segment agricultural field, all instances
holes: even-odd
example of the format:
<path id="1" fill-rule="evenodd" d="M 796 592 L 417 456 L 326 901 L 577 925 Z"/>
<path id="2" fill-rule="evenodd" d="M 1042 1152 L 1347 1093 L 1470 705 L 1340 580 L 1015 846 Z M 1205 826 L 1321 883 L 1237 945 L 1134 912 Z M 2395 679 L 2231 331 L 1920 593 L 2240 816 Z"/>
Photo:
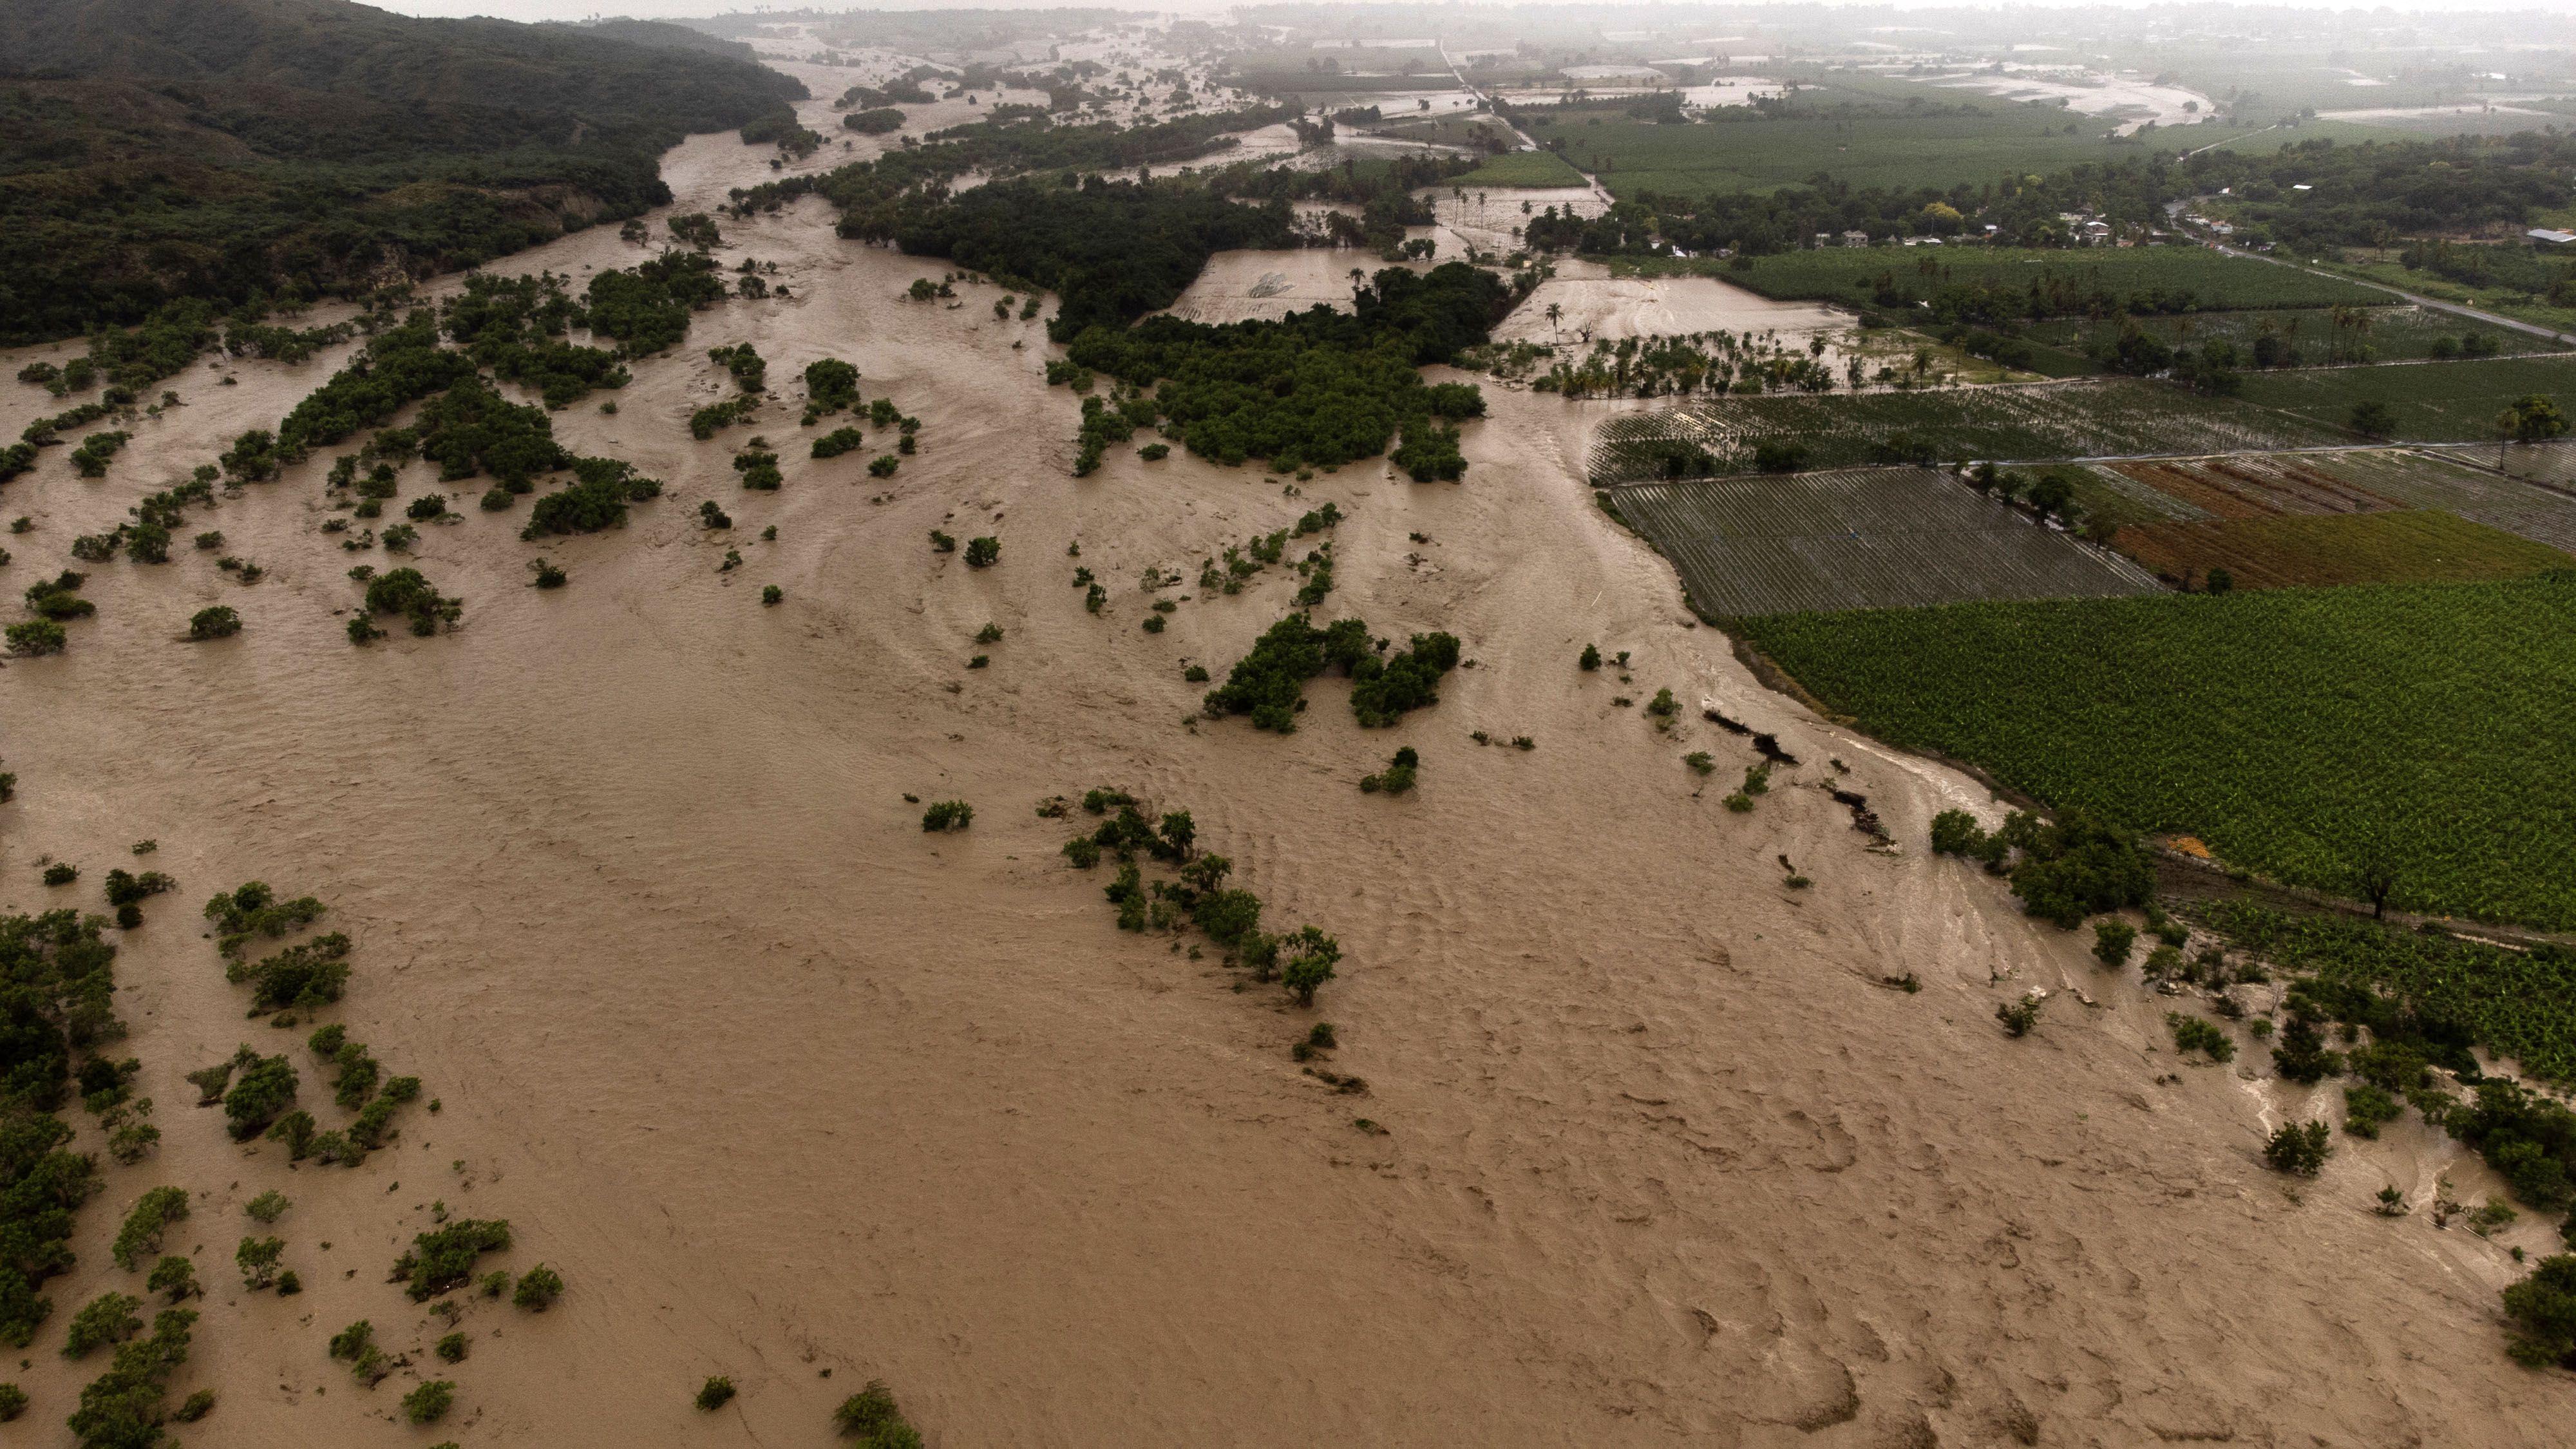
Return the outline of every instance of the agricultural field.
<path id="1" fill-rule="evenodd" d="M 2188 510 L 2181 518 L 2224 520 L 2393 510 L 2407 505 L 2346 479 L 2336 466 L 2338 454 L 2304 454 L 2139 461 L 2096 466 L 2100 471 L 2115 474 Z"/>
<path id="2" fill-rule="evenodd" d="M 2381 583 L 2471 582 L 2517 578 L 2554 569 L 2576 569 L 2576 556 L 2440 510 L 2416 510 L 2307 514 L 2138 525 L 2121 528 L 2113 541 L 2120 552 L 2161 578 L 2185 582 L 2208 580 L 2213 570 L 2224 569 L 2237 589 Z"/>
<path id="3" fill-rule="evenodd" d="M 1495 141 L 1514 145 L 1518 140 L 1507 125 L 1495 117 L 1478 112 L 1452 113 L 1433 116 L 1418 115 L 1412 107 L 1400 106 L 1392 109 L 1380 106 L 1385 122 L 1374 125 L 1343 126 L 1375 137 L 1478 150 Z"/>
<path id="4" fill-rule="evenodd" d="M 2576 333 L 2576 307 L 2552 306 L 2529 290 L 2505 285 L 2477 286 L 2447 279 L 2423 270 L 2410 270 L 2397 260 L 2380 257 L 2377 253 L 2354 250 L 2339 259 L 2329 252 L 2311 260 L 2333 272 L 2445 301 L 2461 303 L 2491 312 L 2558 330 Z M 2551 219 L 2544 224 L 2560 226 L 2564 219 Z"/>
<path id="5" fill-rule="evenodd" d="M 2296 460 L 2304 467 L 2316 469 L 2401 508 L 2438 509 L 2576 555 L 2576 497 L 2529 485 L 2437 452 L 2410 450 L 2345 451 Z M 2563 464 L 2571 454 L 2565 445 L 2550 444 L 2533 448 L 2513 447 L 2509 466 L 2518 478 L 2528 469 L 2545 470 L 2550 460 Z M 2481 464 L 2493 462 L 2493 449 L 2470 450 Z"/>
<path id="6" fill-rule="evenodd" d="M 2497 465 L 2511 478 L 2537 481 L 2556 489 L 2576 493 L 2576 439 L 2561 439 L 2532 444 L 2486 445 L 2462 445 L 2440 449 L 2441 453 L 2474 459 L 2477 463 Z"/>
<path id="7" fill-rule="evenodd" d="M 2563 552 L 2576 553 L 2576 496 L 2521 481 L 2522 469 L 2576 463 L 2575 450 L 2553 444 L 2513 448 L 2517 477 L 2500 476 L 2492 469 L 2493 449 L 2341 449 L 2311 453 L 2146 460 L 2064 466 L 2047 470 L 2071 484 L 2087 534 L 2106 541 L 2133 526 L 2294 516 L 2436 510 Z"/>
<path id="8" fill-rule="evenodd" d="M 1675 196 L 1771 191 L 1808 184 L 1819 171 L 1856 188 L 1937 186 L 1987 182 L 2004 175 L 2052 174 L 2080 164 L 2133 160 L 2155 153 L 2135 140 L 2105 141 L 2100 124 L 2050 121 L 2063 111 L 1998 105 L 1982 114 L 1867 112 L 1847 117 L 1811 114 L 1668 125 L 1632 119 L 1620 111 L 1536 113 L 1529 117 L 1528 132 L 1544 147 L 1561 138 L 1566 155 L 1624 200 L 1646 191 Z"/>
<path id="9" fill-rule="evenodd" d="M 2248 356 L 2261 336 L 2275 336 L 2291 353 L 2282 366 L 2331 365 L 2344 362 L 2411 361 L 2469 355 L 2519 356 L 2570 351 L 2569 345 L 2522 331 L 2410 305 L 2367 307 L 2338 314 L 2331 309 L 2303 308 L 2199 312 L 2128 319 L 2059 318 L 2028 324 L 2021 334 L 2028 340 L 2081 356 L 2107 351 L 2125 325 L 2133 324 L 2170 347 L 2197 346 L 2223 339 Z"/>
<path id="10" fill-rule="evenodd" d="M 2049 470 L 2069 482 L 2086 533 L 2107 541 L 2117 530 L 2133 525 L 2207 519 L 2214 515 L 2132 476 L 2133 465 L 2083 464 Z"/>
<path id="11" fill-rule="evenodd" d="M 1545 151 L 1533 152 L 1519 151 L 1493 156 L 1474 171 L 1445 183 L 1452 188 L 1526 188 L 1531 189 L 1584 187 L 1587 183 L 1583 175 L 1561 157 Z"/>
<path id="12" fill-rule="evenodd" d="M 2553 398 L 2564 408 L 2576 408 L 2576 358 L 2534 357 L 2370 367 L 2317 368 L 2246 375 L 2241 396 L 2247 402 L 2324 428 L 2341 429 L 2359 402 L 2379 402 L 2390 408 L 2395 418 L 2394 438 L 2426 442 L 2470 442 L 2494 439 L 2496 415 L 2517 398 L 2536 393 Z"/>
<path id="13" fill-rule="evenodd" d="M 1845 394 L 1729 395 L 1663 411 L 1625 415 L 1602 424 L 1589 466 L 1594 485 L 1754 471 L 1757 444 L 1776 443 L 1804 447 L 1804 467 L 1832 470 L 1887 462 L 1890 449 L 1920 444 L 1938 459 L 2066 459 L 2142 454 L 2277 450 L 2335 442 L 2347 436 L 2335 429 L 2247 405 L 2136 379 L 2112 378 L 2026 386 L 1906 390 Z"/>
<path id="14" fill-rule="evenodd" d="M 1697 609 L 1710 616 L 1922 605 L 1963 600 L 2090 597 L 2153 592 L 2154 580 L 2123 560 L 2081 544 L 1996 501 L 1980 496 L 1946 473 L 1912 466 L 1768 477 L 1637 485 L 1611 494 L 1611 505 L 1675 564 Z"/>
<path id="15" fill-rule="evenodd" d="M 1710 273 L 1774 298 L 1831 301 L 1857 306 L 1873 304 L 1884 280 L 1905 306 L 1952 285 L 2020 291 L 2034 285 L 2104 292 L 2123 300 L 2155 293 L 2187 293 L 2198 311 L 2368 306 L 2391 301 L 2386 293 L 2292 268 L 2194 246 L 2050 249 L 1950 245 L 1939 247 L 1830 247 L 1791 251 L 1752 258 L 1748 269 L 1711 259 L 1691 259 Z"/>
<path id="16" fill-rule="evenodd" d="M 2350 894 L 2357 863 L 2376 854 L 2395 868 L 2392 907 L 2561 929 L 2576 928 L 2576 769 L 2576 571 L 2496 583 L 2369 586 L 1778 615 L 1737 621 L 1740 632 L 1830 706 L 1892 744 L 1967 761 L 2056 808 L 2084 808 L 2131 828 L 2195 836 L 2225 861 L 2290 883 Z"/>

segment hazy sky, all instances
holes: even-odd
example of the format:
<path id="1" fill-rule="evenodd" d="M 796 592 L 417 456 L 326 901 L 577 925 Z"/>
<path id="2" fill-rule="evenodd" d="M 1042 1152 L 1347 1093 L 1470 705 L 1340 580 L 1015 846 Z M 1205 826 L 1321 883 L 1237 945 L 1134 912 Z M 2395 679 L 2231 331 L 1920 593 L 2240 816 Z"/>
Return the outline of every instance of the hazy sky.
<path id="1" fill-rule="evenodd" d="M 366 0 L 389 10 L 421 16 L 492 16 L 520 20 L 570 20 L 609 15 L 661 18 L 711 15 L 739 11 L 806 8 L 802 2 L 766 6 L 722 0 L 512 0 Z M 811 0 L 812 8 L 834 10 L 919 10 L 956 8 L 1039 9 L 1077 5 L 1198 14 L 1221 13 L 1234 7 L 1238 0 L 1162 0 L 1158 3 L 1122 3 L 1118 0 L 875 0 L 862 4 L 836 4 L 829 0 Z M 2308 8 L 2350 10 L 2360 14 L 2384 8 L 2407 12 L 2494 12 L 2576 14 L 2576 0 L 2527 0 L 2523 3 L 2499 3 L 2495 0 L 2417 0 L 2391 7 L 2353 5 L 2349 0 L 2261 0 L 2262 5 L 2287 4 Z M 1877 8 L 1963 8 L 1957 0 L 1853 0 Z M 2013 0 L 2017 4 L 2041 4 L 2056 7 L 2100 6 L 2107 0 Z M 2151 0 L 2131 0 L 2121 8 L 2135 8 Z"/>

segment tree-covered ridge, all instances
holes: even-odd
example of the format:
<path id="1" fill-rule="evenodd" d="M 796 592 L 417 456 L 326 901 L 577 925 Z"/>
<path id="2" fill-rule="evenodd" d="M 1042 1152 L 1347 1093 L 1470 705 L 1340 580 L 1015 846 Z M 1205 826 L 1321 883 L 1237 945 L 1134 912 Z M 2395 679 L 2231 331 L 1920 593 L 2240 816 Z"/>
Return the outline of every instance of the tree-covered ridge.
<path id="1" fill-rule="evenodd" d="M 842 236 L 877 241 L 888 240 L 925 205 L 945 201 L 947 184 L 971 172 L 998 179 L 1049 171 L 1099 172 L 1184 163 L 1218 150 L 1223 136 L 1283 121 L 1294 113 L 1280 108 L 1250 108 L 1128 128 L 1109 123 L 1073 126 L 1051 124 L 1045 117 L 1020 114 L 933 132 L 924 144 L 892 150 L 872 160 L 855 162 L 822 174 L 790 177 L 731 193 L 738 212 L 773 208 L 796 195 L 820 194 L 840 210 Z"/>
<path id="2" fill-rule="evenodd" d="M 1076 189 L 1025 182 L 989 184 L 903 218 L 893 238 L 906 253 L 947 258 L 973 270 L 1011 278 L 1057 294 L 1061 302 L 1050 334 L 1065 341 L 1094 326 L 1116 328 L 1176 301 L 1217 250 L 1294 246 L 1291 211 L 1283 201 L 1247 207 L 1195 186 L 1104 181 L 1095 174 Z"/>
<path id="3" fill-rule="evenodd" d="M 800 83 L 739 58 L 560 26 L 409 19 L 338 0 L 18 0 L 9 46 L 0 50 L 0 344 L 42 340 L 141 318 L 175 296 L 233 304 L 271 293 L 315 295 L 367 286 L 389 268 L 420 274 L 472 265 L 599 219 L 633 215 L 669 199 L 657 173 L 657 154 L 690 133 L 740 127 L 805 94 Z"/>

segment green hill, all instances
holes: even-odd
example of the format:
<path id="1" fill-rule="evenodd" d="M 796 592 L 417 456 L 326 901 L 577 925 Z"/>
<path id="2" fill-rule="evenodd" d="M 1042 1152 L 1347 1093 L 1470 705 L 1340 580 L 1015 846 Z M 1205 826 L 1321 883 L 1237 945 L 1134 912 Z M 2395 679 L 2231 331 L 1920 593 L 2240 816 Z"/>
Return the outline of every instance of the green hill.
<path id="1" fill-rule="evenodd" d="M 737 127 L 805 95 L 802 85 L 743 58 L 629 29 L 405 18 L 341 0 L 0 0 L 9 43 L 0 47 L 0 345 L 72 335 L 101 323 L 133 323 L 170 298 L 194 295 L 226 304 L 291 289 L 313 296 L 474 264 L 593 222 L 629 216 L 667 200 L 656 157 L 687 134 Z"/>

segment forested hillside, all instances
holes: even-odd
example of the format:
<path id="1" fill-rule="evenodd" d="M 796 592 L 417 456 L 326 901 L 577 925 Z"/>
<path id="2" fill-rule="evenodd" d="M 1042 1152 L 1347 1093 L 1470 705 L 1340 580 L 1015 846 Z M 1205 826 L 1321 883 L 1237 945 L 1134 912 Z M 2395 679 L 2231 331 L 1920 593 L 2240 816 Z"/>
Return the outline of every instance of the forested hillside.
<path id="1" fill-rule="evenodd" d="M 687 134 L 736 127 L 805 94 L 799 83 L 745 60 L 623 26 L 611 31 L 478 20 L 414 20 L 339 0 L 0 0 L 9 40 L 0 50 L 0 343 L 25 343 L 138 320 L 174 296 L 230 302 L 291 289 L 310 295 L 359 286 L 392 269 L 423 273 L 470 265 L 598 220 L 629 216 L 667 199 L 655 158 Z"/>

